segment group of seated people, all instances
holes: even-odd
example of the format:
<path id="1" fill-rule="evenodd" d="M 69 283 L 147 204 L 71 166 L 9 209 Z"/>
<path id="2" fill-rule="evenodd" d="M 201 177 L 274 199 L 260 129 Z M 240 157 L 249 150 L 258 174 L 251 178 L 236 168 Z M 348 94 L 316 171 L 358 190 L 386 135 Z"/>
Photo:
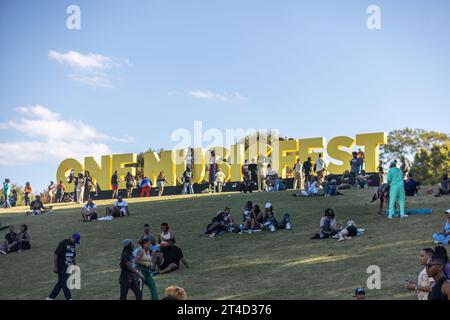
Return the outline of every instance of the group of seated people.
<path id="1" fill-rule="evenodd" d="M 342 226 L 337 223 L 336 216 L 333 209 L 329 208 L 325 210 L 325 212 L 320 221 L 320 229 L 319 233 L 314 235 L 311 239 L 324 239 L 333 238 L 339 241 L 349 240 L 358 235 L 362 234 L 364 231 L 364 229 L 358 229 L 357 225 L 353 220 L 349 220 Z"/>
<path id="2" fill-rule="evenodd" d="M 269 230 L 274 233 L 278 229 L 283 229 L 292 230 L 292 225 L 289 213 L 286 213 L 281 221 L 277 220 L 272 204 L 268 202 L 265 205 L 264 211 L 262 211 L 258 205 L 248 201 L 244 207 L 243 220 L 240 225 L 237 224 L 231 214 L 231 209 L 227 206 L 223 211 L 219 211 L 216 216 L 212 219 L 211 223 L 207 225 L 205 235 L 212 237 L 226 233 L 224 232 L 247 233 L 259 232 L 265 230 Z"/>
<path id="3" fill-rule="evenodd" d="M 112 208 L 108 207 L 106 209 L 105 216 L 99 218 L 97 212 L 97 207 L 92 198 L 89 198 L 87 202 L 81 209 L 81 211 L 83 222 L 88 222 L 98 220 L 102 221 L 106 221 L 113 220 L 113 218 L 128 216 L 130 215 L 130 211 L 129 211 L 127 202 L 123 198 L 122 196 L 118 196 L 117 200 L 114 202 L 114 206 Z"/>
<path id="4" fill-rule="evenodd" d="M 344 195 L 339 192 L 339 185 L 337 184 L 337 180 L 328 175 L 322 184 L 319 184 L 319 181 L 317 177 L 312 177 L 311 180 L 306 183 L 305 190 L 300 190 L 296 193 L 292 196 L 317 196 L 321 195 L 327 197 L 340 195 Z M 323 190 L 323 193 L 320 193 L 320 190 Z"/>
<path id="5" fill-rule="evenodd" d="M 9 232 L 5 236 L 5 240 L 3 246 L 0 245 L 0 253 L 6 255 L 15 252 L 19 253 L 25 250 L 31 249 L 31 237 L 28 231 L 28 226 L 24 223 L 21 228 L 19 233 L 16 233 L 13 225 L 9 225 Z"/>

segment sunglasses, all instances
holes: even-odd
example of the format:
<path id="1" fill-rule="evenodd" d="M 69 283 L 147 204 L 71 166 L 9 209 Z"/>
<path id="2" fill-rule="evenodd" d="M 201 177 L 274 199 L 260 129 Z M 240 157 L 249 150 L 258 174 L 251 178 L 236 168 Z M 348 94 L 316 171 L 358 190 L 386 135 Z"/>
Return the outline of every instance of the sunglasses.
<path id="1" fill-rule="evenodd" d="M 441 265 L 439 264 L 427 264 L 426 267 L 428 269 L 435 265 Z"/>

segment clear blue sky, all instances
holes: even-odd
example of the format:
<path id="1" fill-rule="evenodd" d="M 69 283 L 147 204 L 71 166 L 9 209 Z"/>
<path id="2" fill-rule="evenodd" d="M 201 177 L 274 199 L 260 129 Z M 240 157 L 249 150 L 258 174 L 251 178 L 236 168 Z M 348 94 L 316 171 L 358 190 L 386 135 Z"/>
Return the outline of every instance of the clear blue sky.
<path id="1" fill-rule="evenodd" d="M 304 137 L 347 135 L 352 136 L 356 133 L 386 131 L 409 126 L 448 132 L 450 101 L 450 1 L 317 0 L 313 1 L 200 0 L 166 1 L 46 1 L 2 0 L 0 4 L 0 154 L 0 178 L 8 177 L 20 185 L 30 180 L 36 189 L 41 189 L 54 179 L 61 158 L 92 152 L 138 152 L 149 148 L 174 147 L 169 135 L 177 128 L 193 129 L 193 120 L 202 120 L 204 128 L 279 128 L 283 135 L 299 138 Z M 81 30 L 66 29 L 66 7 L 76 3 L 81 9 Z M 367 9 L 373 3 L 381 8 L 382 29 L 378 31 L 367 30 Z"/>

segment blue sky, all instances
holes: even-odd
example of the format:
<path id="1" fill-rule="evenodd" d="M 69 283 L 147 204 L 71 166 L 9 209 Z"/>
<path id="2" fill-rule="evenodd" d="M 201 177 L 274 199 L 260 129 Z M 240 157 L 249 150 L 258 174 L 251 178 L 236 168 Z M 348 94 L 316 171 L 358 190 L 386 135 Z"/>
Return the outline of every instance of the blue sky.
<path id="1" fill-rule="evenodd" d="M 282 135 L 299 138 L 304 137 L 347 135 L 352 136 L 356 133 L 386 131 L 409 126 L 448 132 L 450 60 L 450 3 L 446 1 L 383 1 L 379 0 L 253 1 L 224 0 L 160 1 L 46 1 L 2 0 L 0 4 L 0 178 L 8 177 L 20 185 L 30 180 L 38 191 L 55 178 L 57 167 L 62 158 L 107 152 L 138 152 L 149 148 L 174 147 L 169 135 L 177 128 L 192 130 L 194 120 L 202 120 L 204 129 L 279 128 Z M 373 3 L 381 8 L 382 30 L 368 30 L 366 8 Z M 66 29 L 67 8 L 72 3 L 81 8 L 81 30 Z"/>

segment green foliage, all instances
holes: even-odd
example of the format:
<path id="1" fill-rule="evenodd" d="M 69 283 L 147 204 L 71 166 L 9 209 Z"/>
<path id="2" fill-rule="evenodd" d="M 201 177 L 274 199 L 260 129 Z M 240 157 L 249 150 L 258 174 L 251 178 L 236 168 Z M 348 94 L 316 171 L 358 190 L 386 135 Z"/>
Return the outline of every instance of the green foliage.
<path id="1" fill-rule="evenodd" d="M 395 159 L 399 159 L 402 155 L 410 159 L 415 159 L 416 153 L 423 149 L 431 151 L 432 147 L 436 145 L 442 146 L 450 140 L 450 136 L 448 134 L 439 132 L 420 129 L 405 128 L 403 129 L 391 131 L 388 136 L 388 142 L 381 147 L 381 158 L 387 162 L 390 162 Z"/>
<path id="2" fill-rule="evenodd" d="M 440 181 L 443 174 L 448 172 L 449 168 L 450 155 L 448 146 L 445 144 L 442 145 L 436 144 L 432 146 L 430 151 L 423 148 L 415 154 L 414 162 L 411 169 L 411 174 L 413 174 L 414 178 L 419 181 L 423 184 L 436 184 Z"/>

